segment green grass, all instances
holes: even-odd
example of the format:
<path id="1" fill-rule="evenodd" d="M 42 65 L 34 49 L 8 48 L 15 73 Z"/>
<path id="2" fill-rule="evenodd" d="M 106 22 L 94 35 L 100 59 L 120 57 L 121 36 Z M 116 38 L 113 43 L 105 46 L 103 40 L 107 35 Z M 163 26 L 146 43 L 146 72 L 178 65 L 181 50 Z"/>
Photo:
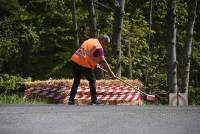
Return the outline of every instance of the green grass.
<path id="1" fill-rule="evenodd" d="M 48 100 L 39 98 L 40 97 L 34 97 L 36 98 L 30 99 L 24 98 L 23 94 L 14 94 L 10 95 L 0 94 L 0 104 L 48 104 L 49 102 Z"/>

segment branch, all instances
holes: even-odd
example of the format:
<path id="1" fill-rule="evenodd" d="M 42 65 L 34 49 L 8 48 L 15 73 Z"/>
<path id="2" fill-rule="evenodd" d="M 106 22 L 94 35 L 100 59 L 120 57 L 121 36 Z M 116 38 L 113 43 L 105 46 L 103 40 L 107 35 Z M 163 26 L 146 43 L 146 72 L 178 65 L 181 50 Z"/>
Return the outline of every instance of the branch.
<path id="1" fill-rule="evenodd" d="M 100 2 L 94 1 L 94 5 L 95 4 L 99 6 L 103 7 L 112 11 L 114 11 L 114 9 Z"/>

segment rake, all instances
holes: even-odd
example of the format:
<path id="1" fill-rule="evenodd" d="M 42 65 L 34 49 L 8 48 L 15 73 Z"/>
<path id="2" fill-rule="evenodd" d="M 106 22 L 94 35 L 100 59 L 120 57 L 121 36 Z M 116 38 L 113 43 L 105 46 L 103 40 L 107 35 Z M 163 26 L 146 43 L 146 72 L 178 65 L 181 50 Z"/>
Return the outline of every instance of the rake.
<path id="1" fill-rule="evenodd" d="M 135 89 L 141 93 L 146 96 L 146 100 L 149 101 L 150 101 L 154 102 L 155 100 L 155 95 L 148 94 L 142 91 L 138 88 L 135 88 L 132 84 L 128 83 L 120 78 L 116 76 L 115 78 L 119 80 L 127 85 L 128 85 L 133 88 Z M 104 69 L 100 67 L 97 67 L 100 69 L 108 74 L 108 72 Z"/>

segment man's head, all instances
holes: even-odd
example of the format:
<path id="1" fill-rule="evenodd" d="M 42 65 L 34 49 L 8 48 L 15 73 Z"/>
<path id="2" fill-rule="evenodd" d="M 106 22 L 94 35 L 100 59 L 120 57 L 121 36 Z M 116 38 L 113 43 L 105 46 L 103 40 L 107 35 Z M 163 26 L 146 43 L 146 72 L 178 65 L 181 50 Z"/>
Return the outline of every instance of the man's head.
<path id="1" fill-rule="evenodd" d="M 105 47 L 109 42 L 110 44 L 110 40 L 109 36 L 104 34 L 105 35 L 100 35 L 98 38 L 99 42 L 101 43 L 102 47 Z"/>

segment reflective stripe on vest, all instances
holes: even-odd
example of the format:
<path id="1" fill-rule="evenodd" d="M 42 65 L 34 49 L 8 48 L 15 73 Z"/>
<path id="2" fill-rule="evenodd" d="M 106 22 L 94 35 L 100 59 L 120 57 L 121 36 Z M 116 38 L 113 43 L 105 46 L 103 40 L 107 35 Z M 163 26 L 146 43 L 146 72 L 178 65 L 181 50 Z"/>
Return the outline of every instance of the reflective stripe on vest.
<path id="1" fill-rule="evenodd" d="M 92 60 L 96 62 L 95 58 L 92 54 L 91 56 L 91 53 L 92 52 L 91 49 L 88 51 L 86 50 L 82 47 L 79 48 L 83 51 L 84 51 L 85 55 L 86 53 L 88 57 L 89 56 Z M 93 48 L 94 48 L 93 46 L 92 50 Z M 95 47 L 96 49 L 96 46 Z"/>
<path id="2" fill-rule="evenodd" d="M 87 54 L 87 56 L 88 56 L 93 60 L 96 62 L 94 59 L 93 55 L 92 57 L 90 53 L 88 53 L 88 51 L 81 47 L 74 53 L 78 56 L 80 57 L 78 58 L 80 58 L 84 61 L 89 64 L 91 68 L 93 68 L 91 63 L 88 62 L 90 61 L 87 61 L 86 57 L 85 59 L 85 54 Z"/>
<path id="3" fill-rule="evenodd" d="M 86 40 L 81 46 L 73 55 L 71 58 L 71 60 L 80 65 L 88 68 L 95 68 L 96 64 L 100 61 L 100 57 L 94 57 L 93 55 L 94 51 L 98 48 L 102 48 L 102 47 L 98 40 L 96 39 L 88 39 L 90 40 Z"/>

